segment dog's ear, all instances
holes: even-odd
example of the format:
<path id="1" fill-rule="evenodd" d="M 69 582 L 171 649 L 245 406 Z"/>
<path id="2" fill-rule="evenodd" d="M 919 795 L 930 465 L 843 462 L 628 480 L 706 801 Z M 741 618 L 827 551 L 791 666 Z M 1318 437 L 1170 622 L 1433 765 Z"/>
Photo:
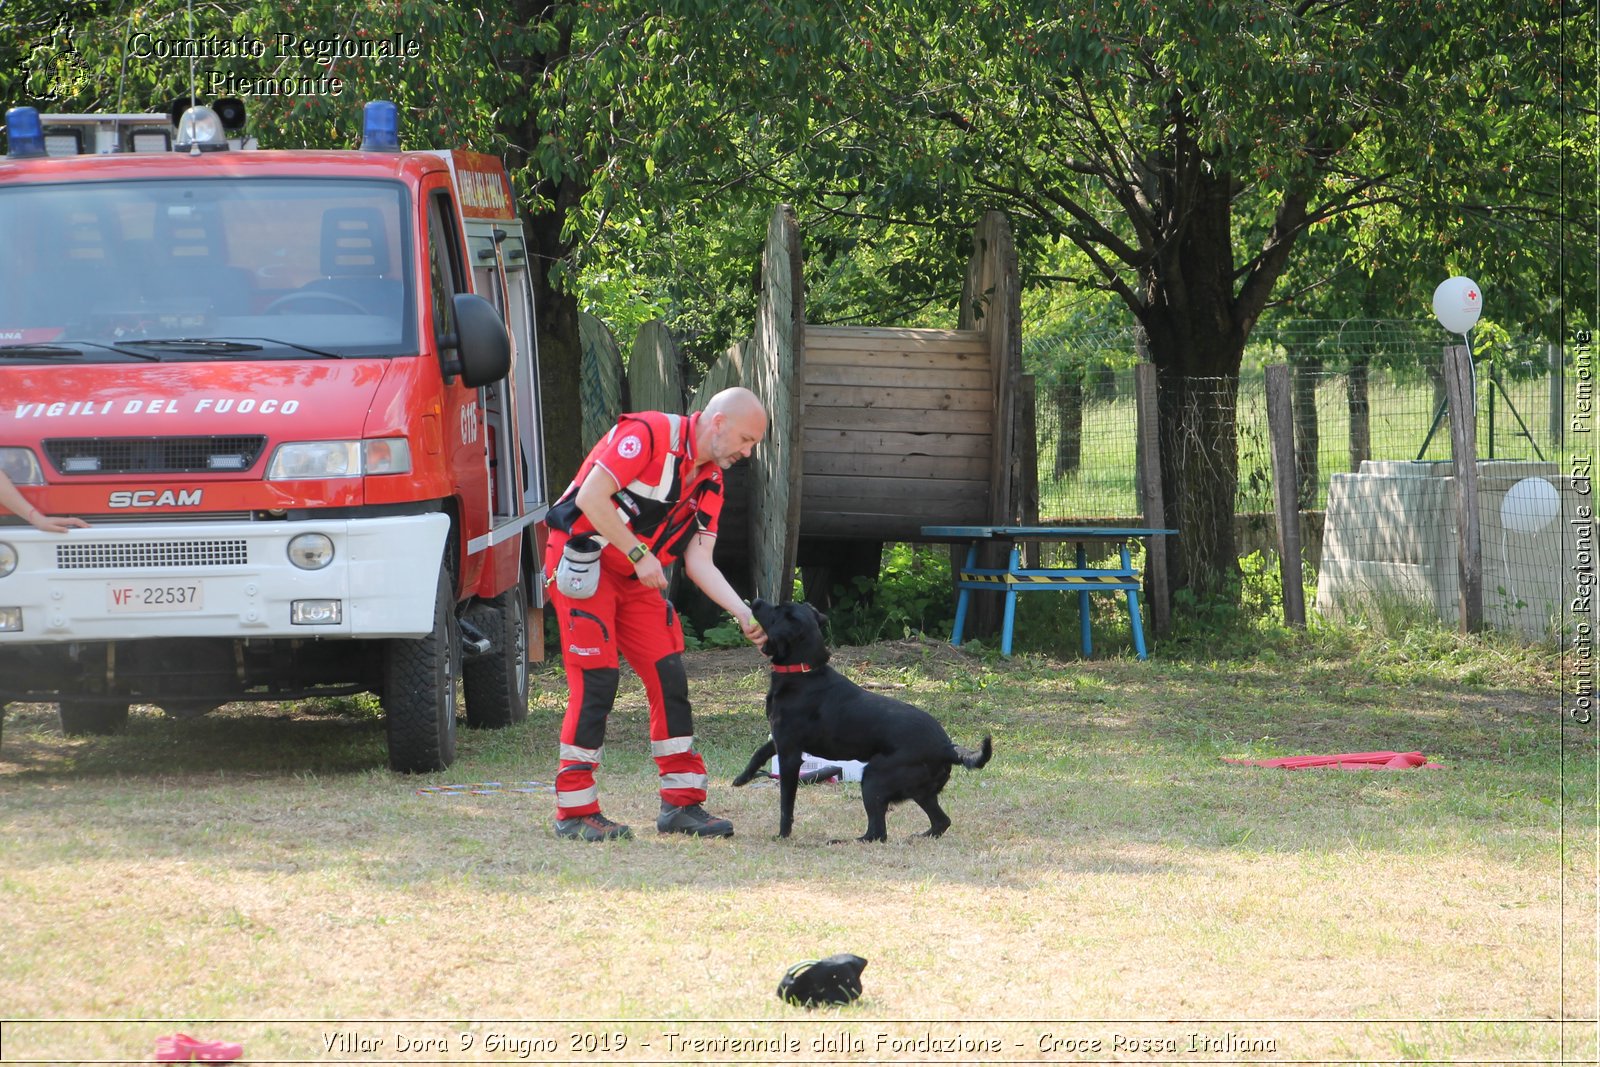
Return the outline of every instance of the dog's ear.
<path id="1" fill-rule="evenodd" d="M 809 608 L 819 628 L 823 627 L 827 623 L 828 617 L 813 605 L 807 602 L 806 607 Z"/>

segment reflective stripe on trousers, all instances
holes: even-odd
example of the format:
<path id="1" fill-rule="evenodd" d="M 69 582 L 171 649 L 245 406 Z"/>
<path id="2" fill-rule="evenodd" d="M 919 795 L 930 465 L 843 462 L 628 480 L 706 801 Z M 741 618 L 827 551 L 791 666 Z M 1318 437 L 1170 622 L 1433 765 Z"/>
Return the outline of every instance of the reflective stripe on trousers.
<path id="1" fill-rule="evenodd" d="M 595 775 L 604 746 L 607 723 L 620 679 L 620 661 L 625 658 L 643 683 L 648 700 L 651 753 L 658 767 L 660 799 L 676 807 L 704 802 L 708 780 L 704 759 L 695 749 L 686 672 L 682 664 L 683 636 L 677 613 L 659 592 L 602 570 L 599 587 L 592 597 L 574 602 L 552 586 L 550 594 L 560 629 L 563 660 L 569 686 L 569 699 L 561 730 L 556 802 L 558 818 L 571 818 L 601 811 Z M 546 559 L 547 570 L 555 565 L 560 552 L 552 548 Z"/>

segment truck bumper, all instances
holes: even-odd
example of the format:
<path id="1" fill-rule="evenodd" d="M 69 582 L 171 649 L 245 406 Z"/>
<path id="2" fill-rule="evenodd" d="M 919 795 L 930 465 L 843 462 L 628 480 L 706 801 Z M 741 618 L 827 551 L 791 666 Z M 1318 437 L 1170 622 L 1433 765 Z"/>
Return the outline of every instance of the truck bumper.
<path id="1" fill-rule="evenodd" d="M 49 535 L 26 527 L 0 528 L 0 545 L 10 545 L 19 557 L 15 571 L 0 579 L 0 646 L 171 637 L 297 638 L 416 638 L 431 632 L 437 575 L 451 523 L 441 514 L 330 521 L 185 523 L 102 526 Z M 319 570 L 305 570 L 290 561 L 289 543 L 301 534 L 322 534 L 333 543 L 332 560 Z"/>

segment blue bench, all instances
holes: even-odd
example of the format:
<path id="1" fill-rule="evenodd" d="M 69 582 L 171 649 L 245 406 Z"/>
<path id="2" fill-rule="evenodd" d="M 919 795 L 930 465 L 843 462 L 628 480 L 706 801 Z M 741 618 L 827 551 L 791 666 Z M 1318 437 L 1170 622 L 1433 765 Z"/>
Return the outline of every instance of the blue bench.
<path id="1" fill-rule="evenodd" d="M 965 563 L 955 576 L 958 596 L 952 639 L 954 647 L 961 644 L 972 592 L 1004 592 L 1005 602 L 1001 652 L 1011 655 L 1017 593 L 1053 590 L 1079 594 L 1080 633 L 1083 655 L 1092 655 L 1089 603 L 1093 593 L 1125 593 L 1136 655 L 1141 661 L 1148 658 L 1139 602 L 1140 576 L 1131 563 L 1129 542 L 1138 538 L 1173 535 L 1178 531 L 1158 528 L 1111 527 L 933 526 L 922 527 L 924 538 L 968 544 Z M 1027 568 L 1021 565 L 1019 546 L 1020 542 L 1062 542 L 1075 544 L 1075 567 Z M 988 543 L 1009 545 L 1008 562 L 1005 568 L 986 568 L 977 566 L 979 546 Z M 1089 566 L 1086 548 L 1088 543 L 1117 544 L 1120 563 L 1116 566 Z"/>

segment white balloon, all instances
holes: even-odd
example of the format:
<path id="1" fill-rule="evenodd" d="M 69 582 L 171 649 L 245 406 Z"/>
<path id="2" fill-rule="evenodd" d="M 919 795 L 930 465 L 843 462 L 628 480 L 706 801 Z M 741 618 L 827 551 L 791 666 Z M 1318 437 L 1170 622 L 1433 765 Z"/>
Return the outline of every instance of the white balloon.
<path id="1" fill-rule="evenodd" d="M 1467 334 L 1479 319 L 1482 309 L 1482 291 L 1472 279 L 1462 276 L 1454 276 L 1440 283 L 1434 292 L 1432 306 L 1437 319 L 1450 333 Z"/>
<path id="2" fill-rule="evenodd" d="M 1530 534 L 1540 531 L 1555 518 L 1559 510 L 1559 494 L 1549 481 L 1540 477 L 1527 477 L 1513 484 L 1506 493 L 1501 504 L 1501 521 L 1505 528 L 1519 533 Z"/>

